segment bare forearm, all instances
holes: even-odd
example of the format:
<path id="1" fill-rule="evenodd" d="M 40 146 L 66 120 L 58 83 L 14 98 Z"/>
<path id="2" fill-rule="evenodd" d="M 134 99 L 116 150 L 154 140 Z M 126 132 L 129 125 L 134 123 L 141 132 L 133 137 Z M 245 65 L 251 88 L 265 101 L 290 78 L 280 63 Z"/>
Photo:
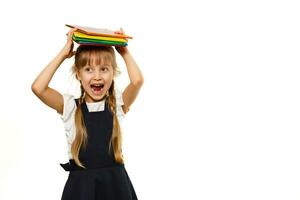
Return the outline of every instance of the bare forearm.
<path id="1" fill-rule="evenodd" d="M 32 84 L 32 90 L 38 93 L 43 91 L 48 88 L 48 86 L 54 74 L 58 68 L 62 63 L 65 59 L 65 57 L 60 51 L 59 54 L 43 69 Z"/>
<path id="2" fill-rule="evenodd" d="M 128 75 L 131 83 L 134 84 L 142 84 L 144 80 L 143 77 L 142 73 L 134 59 L 129 51 L 128 51 L 122 56 L 126 64 Z"/>

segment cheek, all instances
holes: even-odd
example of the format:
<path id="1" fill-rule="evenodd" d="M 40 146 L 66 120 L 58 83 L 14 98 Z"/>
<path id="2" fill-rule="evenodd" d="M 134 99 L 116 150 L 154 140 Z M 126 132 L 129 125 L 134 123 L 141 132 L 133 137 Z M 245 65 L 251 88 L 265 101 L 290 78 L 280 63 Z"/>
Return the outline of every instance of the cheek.
<path id="1" fill-rule="evenodd" d="M 113 74 L 111 73 L 106 74 L 103 78 L 104 78 L 106 82 L 110 83 L 113 79 Z"/>
<path id="2" fill-rule="evenodd" d="M 87 76 L 81 76 L 81 81 L 82 85 L 87 86 L 89 86 L 90 78 Z"/>

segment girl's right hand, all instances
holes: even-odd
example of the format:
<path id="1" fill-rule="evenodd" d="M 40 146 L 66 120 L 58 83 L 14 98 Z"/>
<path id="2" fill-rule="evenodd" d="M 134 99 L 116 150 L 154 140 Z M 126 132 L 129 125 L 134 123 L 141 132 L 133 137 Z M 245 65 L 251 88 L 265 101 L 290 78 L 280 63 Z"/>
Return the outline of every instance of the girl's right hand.
<path id="1" fill-rule="evenodd" d="M 71 58 L 76 52 L 77 51 L 73 51 L 73 49 L 74 45 L 73 40 L 72 38 L 73 34 L 77 29 L 74 28 L 72 29 L 66 34 L 67 36 L 67 41 L 61 52 L 64 57 L 67 58 Z"/>

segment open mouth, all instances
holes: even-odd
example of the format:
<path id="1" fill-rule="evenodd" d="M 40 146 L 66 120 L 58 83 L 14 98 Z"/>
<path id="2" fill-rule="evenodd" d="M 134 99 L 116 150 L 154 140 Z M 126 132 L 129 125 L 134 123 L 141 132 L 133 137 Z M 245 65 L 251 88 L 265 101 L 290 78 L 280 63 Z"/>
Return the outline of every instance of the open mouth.
<path id="1" fill-rule="evenodd" d="M 104 87 L 104 84 L 91 84 L 91 86 L 92 90 L 96 93 L 98 93 L 102 91 Z"/>

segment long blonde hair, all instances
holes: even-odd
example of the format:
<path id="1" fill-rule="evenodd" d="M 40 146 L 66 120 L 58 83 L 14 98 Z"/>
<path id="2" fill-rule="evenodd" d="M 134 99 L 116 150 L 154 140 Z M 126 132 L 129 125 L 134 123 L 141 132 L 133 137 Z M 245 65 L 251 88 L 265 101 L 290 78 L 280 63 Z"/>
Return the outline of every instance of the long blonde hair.
<path id="1" fill-rule="evenodd" d="M 80 70 L 80 69 L 88 64 L 90 65 L 95 64 L 102 64 L 108 62 L 112 65 L 114 73 L 114 77 L 120 73 L 119 68 L 117 67 L 115 55 L 113 48 L 109 46 L 86 46 L 82 45 L 77 48 L 75 56 L 75 62 L 72 69 L 74 74 Z M 72 156 L 76 164 L 84 168 L 85 168 L 79 159 L 79 153 L 81 148 L 85 148 L 87 144 L 87 133 L 82 112 L 81 105 L 84 101 L 85 92 L 81 84 L 81 94 L 78 105 L 76 109 L 75 115 L 75 119 L 76 135 L 71 147 Z M 111 86 L 108 91 L 108 105 L 110 110 L 113 114 L 113 127 L 112 136 L 109 143 L 109 150 L 113 146 L 114 155 L 116 162 L 120 163 L 124 163 L 122 153 L 122 137 L 120 125 L 116 113 L 116 104 L 115 85 L 113 79 Z"/>

